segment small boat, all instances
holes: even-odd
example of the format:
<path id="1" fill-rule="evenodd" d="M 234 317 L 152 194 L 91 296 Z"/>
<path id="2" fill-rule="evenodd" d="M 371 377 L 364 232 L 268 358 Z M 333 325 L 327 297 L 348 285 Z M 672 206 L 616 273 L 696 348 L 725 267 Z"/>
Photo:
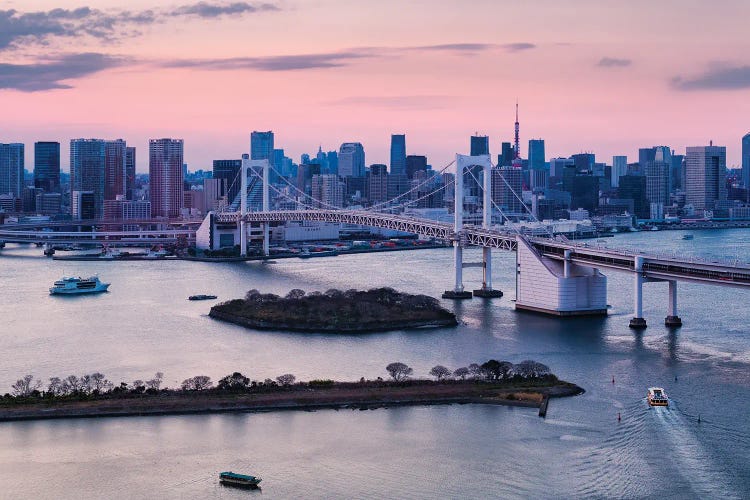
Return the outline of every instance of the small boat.
<path id="1" fill-rule="evenodd" d="M 317 257 L 332 256 L 336 256 L 340 253 L 336 250 L 328 250 L 316 251 L 302 250 L 298 255 L 299 258 L 308 258 Z"/>
<path id="2" fill-rule="evenodd" d="M 215 299 L 218 297 L 215 295 L 202 294 L 198 294 L 196 295 L 192 295 L 188 297 L 188 300 L 194 301 L 203 300 L 208 300 Z"/>
<path id="3" fill-rule="evenodd" d="M 650 406 L 668 406 L 669 402 L 668 398 L 666 394 L 662 388 L 656 387 L 648 388 L 648 392 L 647 399 Z"/>
<path id="4" fill-rule="evenodd" d="M 219 477 L 220 483 L 223 485 L 238 486 L 240 487 L 257 488 L 259 483 L 261 482 L 261 478 L 249 475 L 235 473 L 230 471 L 231 472 L 220 472 Z"/>
<path id="5" fill-rule="evenodd" d="M 54 283 L 54 286 L 49 289 L 50 294 L 69 295 L 106 292 L 110 284 L 101 282 L 97 276 L 93 276 L 88 278 L 74 277 L 64 277 Z"/>
<path id="6" fill-rule="evenodd" d="M 694 237 L 694 235 L 692 234 L 685 234 L 680 238 L 683 240 L 692 240 Z"/>

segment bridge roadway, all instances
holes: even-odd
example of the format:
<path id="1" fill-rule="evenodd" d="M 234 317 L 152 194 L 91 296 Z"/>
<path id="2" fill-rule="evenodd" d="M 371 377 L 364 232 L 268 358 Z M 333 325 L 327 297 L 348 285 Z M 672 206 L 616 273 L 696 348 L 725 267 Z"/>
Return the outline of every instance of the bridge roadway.
<path id="1" fill-rule="evenodd" d="M 195 230 L 186 229 L 178 230 L 128 231 L 108 231 L 74 232 L 27 230 L 15 230 L 1 229 L 0 234 L 0 241 L 11 243 L 34 243 L 65 244 L 87 243 L 134 244 L 148 244 L 173 243 L 183 235 L 188 241 L 195 241 Z"/>
<path id="2" fill-rule="evenodd" d="M 563 238 L 553 238 L 524 236 L 541 255 L 555 260 L 564 261 L 567 255 L 571 262 L 589 267 L 604 268 L 634 273 L 636 256 L 644 259 L 642 271 L 644 277 L 653 280 L 676 280 L 727 286 L 750 287 L 750 266 L 743 264 L 648 254 L 626 250 L 597 247 L 586 243 L 573 242 Z M 400 215 L 351 210 L 304 210 L 300 211 L 283 211 L 253 212 L 245 215 L 245 222 L 260 222 L 311 221 L 352 224 L 396 230 L 451 241 L 459 239 L 466 245 L 495 248 L 512 251 L 516 250 L 518 234 L 498 229 L 487 229 L 475 226 L 465 225 L 461 235 L 456 235 L 452 223 L 428 220 Z M 216 214 L 220 222 L 237 222 L 241 216 L 237 213 Z"/>

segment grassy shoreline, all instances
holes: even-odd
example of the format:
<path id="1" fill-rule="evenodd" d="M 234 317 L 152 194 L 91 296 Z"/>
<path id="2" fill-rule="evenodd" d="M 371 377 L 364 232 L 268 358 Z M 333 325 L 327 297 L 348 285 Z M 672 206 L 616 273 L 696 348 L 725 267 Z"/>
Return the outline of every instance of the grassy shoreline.
<path id="1" fill-rule="evenodd" d="M 544 398 L 564 397 L 582 394 L 585 390 L 572 383 L 554 380 L 491 382 L 471 380 L 435 382 L 427 380 L 411 380 L 406 382 L 383 382 L 376 385 L 338 382 L 329 387 L 314 387 L 304 384 L 278 388 L 269 392 L 235 393 L 213 389 L 201 391 L 174 391 L 166 390 L 154 395 L 127 396 L 80 400 L 40 400 L 0 404 L 0 422 L 70 418 L 91 418 L 137 416 L 156 416 L 237 412 L 262 412 L 295 410 L 312 411 L 320 409 L 369 409 L 385 407 L 448 404 L 483 404 L 521 406 L 538 408 Z"/>

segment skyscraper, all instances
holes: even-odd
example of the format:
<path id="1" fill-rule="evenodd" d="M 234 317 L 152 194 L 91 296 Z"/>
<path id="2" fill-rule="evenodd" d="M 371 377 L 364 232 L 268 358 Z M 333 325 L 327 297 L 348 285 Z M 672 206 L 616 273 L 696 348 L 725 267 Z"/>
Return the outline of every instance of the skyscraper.
<path id="1" fill-rule="evenodd" d="M 73 215 L 79 218 L 86 218 L 93 213 L 94 218 L 101 218 L 103 214 L 105 183 L 105 141 L 100 139 L 73 139 L 70 143 L 71 207 Z M 83 202 L 87 207 L 80 206 Z M 84 197 L 81 193 L 87 193 Z"/>
<path id="2" fill-rule="evenodd" d="M 742 139 L 741 156 L 742 154 L 742 174 L 743 182 L 745 187 L 750 189 L 750 133 L 747 133 Z"/>
<path id="3" fill-rule="evenodd" d="M 489 154 L 489 136 L 484 136 L 475 135 L 470 137 L 470 155 L 473 156 Z"/>
<path id="4" fill-rule="evenodd" d="M 406 175 L 406 154 L 405 135 L 401 134 L 395 134 L 391 136 L 390 161 L 390 173 L 393 175 Z"/>
<path id="5" fill-rule="evenodd" d="M 492 168 L 492 201 L 506 214 L 519 214 L 525 212 L 521 201 L 522 183 L 522 171 L 518 168 L 505 166 L 507 167 Z"/>
<path id="6" fill-rule="evenodd" d="M 427 160 L 426 156 L 420 155 L 410 155 L 406 157 L 406 174 L 409 179 L 413 179 L 417 171 L 422 171 L 427 170 Z"/>
<path id="7" fill-rule="evenodd" d="M 543 139 L 531 139 L 529 142 L 529 168 L 533 170 L 541 170 L 545 168 L 545 144 Z"/>
<path id="8" fill-rule="evenodd" d="M 115 200 L 119 194 L 125 196 L 127 192 L 126 152 L 127 148 L 126 142 L 120 139 L 105 142 L 105 183 L 104 200 Z"/>
<path id="9" fill-rule="evenodd" d="M 321 174 L 319 175 L 313 175 L 311 181 L 311 194 L 313 199 L 317 201 L 316 205 L 320 208 L 337 207 L 343 207 L 345 185 L 340 179 L 338 175 L 330 174 Z"/>
<path id="10" fill-rule="evenodd" d="M 371 204 L 375 204 L 383 202 L 387 200 L 388 177 L 387 166 L 382 164 L 374 164 L 370 166 L 367 176 L 366 191 L 366 195 Z"/>
<path id="11" fill-rule="evenodd" d="M 149 141 L 149 167 L 151 216 L 172 218 L 178 216 L 183 205 L 183 148 L 184 144 L 182 139 L 163 138 L 165 139 L 153 139 Z"/>
<path id="12" fill-rule="evenodd" d="M 686 195 L 685 204 L 691 204 L 697 210 L 714 210 L 716 201 L 726 199 L 726 147 L 711 146 L 691 147 L 687 148 L 685 187 Z"/>
<path id="13" fill-rule="evenodd" d="M 0 144 L 0 195 L 5 195 L 9 194 L 17 198 L 22 196 L 24 176 L 24 162 L 25 164 L 24 150 L 25 146 L 21 143 L 11 143 L 9 144 Z"/>
<path id="14" fill-rule="evenodd" d="M 515 155 L 512 144 L 508 142 L 501 142 L 501 153 L 498 157 L 498 166 L 511 166 Z"/>
<path id="15" fill-rule="evenodd" d="M 356 177 L 363 177 L 365 173 L 365 153 L 362 144 L 358 142 L 356 143 L 343 143 L 340 148 L 338 158 L 338 172 L 341 177 L 345 177 L 349 176 Z"/>
<path id="16" fill-rule="evenodd" d="M 127 147 L 126 150 L 125 169 L 126 175 L 126 199 L 132 201 L 134 200 L 135 179 L 136 171 L 136 147 Z"/>
<path id="17" fill-rule="evenodd" d="M 43 189 L 46 192 L 50 193 L 59 191 L 60 185 L 60 142 L 35 142 L 34 147 L 34 187 Z"/>
<path id="18" fill-rule="evenodd" d="M 228 203 L 231 205 L 240 191 L 241 187 L 241 180 L 239 176 L 241 170 L 242 162 L 241 158 L 234 160 L 213 160 L 213 179 L 222 179 L 225 181 L 224 185 L 228 191 L 219 193 L 222 196 L 226 195 Z"/>
<path id="19" fill-rule="evenodd" d="M 613 160 L 611 178 L 611 185 L 613 189 L 619 187 L 619 178 L 627 174 L 627 156 L 613 156 Z"/>
<path id="20" fill-rule="evenodd" d="M 250 159 L 257 160 L 268 159 L 273 166 L 274 135 L 272 131 L 263 132 L 255 131 L 251 133 L 251 142 Z"/>

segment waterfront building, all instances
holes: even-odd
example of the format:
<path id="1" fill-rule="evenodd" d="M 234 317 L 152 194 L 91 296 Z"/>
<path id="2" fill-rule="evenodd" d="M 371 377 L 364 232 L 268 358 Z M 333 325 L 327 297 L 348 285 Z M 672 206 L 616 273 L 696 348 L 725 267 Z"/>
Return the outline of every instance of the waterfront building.
<path id="1" fill-rule="evenodd" d="M 318 208 L 343 207 L 345 184 L 340 180 L 339 176 L 331 174 L 320 174 L 318 175 L 313 175 L 311 182 L 312 198 L 318 202 L 316 204 Z"/>
<path id="2" fill-rule="evenodd" d="M 367 172 L 366 191 L 366 196 L 370 203 L 373 204 L 381 203 L 387 200 L 388 186 L 388 175 L 387 166 L 383 164 L 372 164 Z"/>
<path id="3" fill-rule="evenodd" d="M 612 170 L 611 175 L 611 188 L 619 188 L 619 178 L 627 174 L 627 156 L 619 156 L 613 156 Z"/>
<path id="4" fill-rule="evenodd" d="M 106 141 L 99 139 L 81 139 L 70 140 L 71 210 L 74 218 L 82 219 L 91 218 L 101 218 L 103 214 L 103 204 L 105 197 L 105 157 Z M 81 215 L 88 215 L 88 205 L 84 206 L 80 203 L 88 204 L 90 197 L 93 197 L 93 217 L 82 217 Z M 81 193 L 77 199 L 73 193 L 75 192 Z"/>
<path id="5" fill-rule="evenodd" d="M 402 175 L 407 174 L 405 135 L 401 134 L 391 135 L 390 160 L 390 173 L 394 175 Z"/>
<path id="6" fill-rule="evenodd" d="M 97 203 L 99 200 L 98 194 L 93 191 L 72 190 L 71 193 L 71 212 L 73 220 L 88 220 L 101 218 L 103 214 L 103 200 L 101 200 L 102 204 L 102 214 L 97 213 Z"/>
<path id="7" fill-rule="evenodd" d="M 363 177 L 365 173 L 365 153 L 362 144 L 357 141 L 352 143 L 343 143 L 340 148 L 338 156 L 338 172 L 341 177 Z"/>
<path id="8" fill-rule="evenodd" d="M 41 192 L 35 195 L 35 212 L 40 215 L 57 215 L 61 213 L 61 205 L 62 195 L 59 193 Z"/>
<path id="9" fill-rule="evenodd" d="M 618 195 L 621 200 L 633 200 L 633 211 L 637 218 L 644 219 L 648 218 L 650 214 L 650 207 L 647 200 L 646 193 L 646 177 L 638 175 L 625 175 L 620 178 L 620 184 L 618 190 Z"/>
<path id="10" fill-rule="evenodd" d="M 140 200 L 135 201 L 127 200 L 123 195 L 119 195 L 115 200 L 105 200 L 104 205 L 104 211 L 103 218 L 107 220 L 148 220 L 151 216 L 151 202 Z"/>
<path id="11" fill-rule="evenodd" d="M 34 147 L 34 187 L 40 188 L 49 193 L 58 192 L 60 189 L 60 142 L 35 142 Z"/>
<path id="12" fill-rule="evenodd" d="M 182 139 L 163 138 L 149 140 L 149 168 L 151 216 L 171 218 L 178 217 L 183 206 L 183 183 L 184 179 L 183 162 L 183 153 L 184 143 Z"/>
<path id="13" fill-rule="evenodd" d="M 16 143 L 4 144 L 0 143 L 0 194 L 7 195 L 9 194 L 17 198 L 21 198 L 24 184 L 25 148 L 24 144 L 20 143 Z"/>
<path id="14" fill-rule="evenodd" d="M 750 188 L 750 132 L 742 138 L 741 152 L 742 160 L 741 164 L 742 170 L 742 175 L 743 183 L 746 188 Z"/>
<path id="15" fill-rule="evenodd" d="M 126 200 L 133 200 L 135 195 L 136 160 L 136 147 L 126 147 L 125 166 L 125 176 L 126 174 L 125 182 Z"/>
<path id="16" fill-rule="evenodd" d="M 709 145 L 709 146 L 687 147 L 686 164 L 686 182 L 685 186 L 686 196 L 685 203 L 693 206 L 694 210 L 714 210 L 717 201 L 726 200 L 726 147 Z"/>
<path id="17" fill-rule="evenodd" d="M 105 183 L 104 196 L 104 200 L 114 200 L 120 195 L 125 196 L 127 193 L 127 176 L 126 165 L 127 167 L 126 154 L 127 146 L 125 141 L 121 139 L 105 141 L 105 166 L 104 179 Z"/>
<path id="18" fill-rule="evenodd" d="M 413 179 L 416 172 L 421 171 L 427 170 L 427 160 L 426 156 L 418 155 L 410 155 L 406 157 L 406 174 L 409 179 Z"/>

